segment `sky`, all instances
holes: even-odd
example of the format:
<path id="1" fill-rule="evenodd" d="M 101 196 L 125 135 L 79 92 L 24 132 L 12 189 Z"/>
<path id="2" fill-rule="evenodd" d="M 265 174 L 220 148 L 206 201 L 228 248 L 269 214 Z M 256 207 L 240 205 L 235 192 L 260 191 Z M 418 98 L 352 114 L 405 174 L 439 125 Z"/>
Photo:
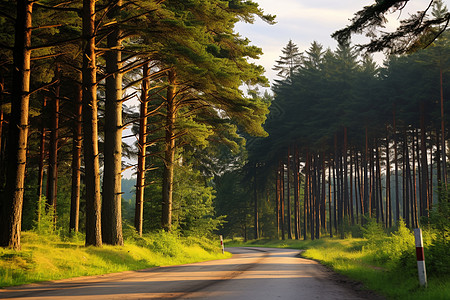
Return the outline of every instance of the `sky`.
<path id="1" fill-rule="evenodd" d="M 241 36 L 249 38 L 252 44 L 262 48 L 264 53 L 257 63 L 265 67 L 267 77 L 272 82 L 276 75 L 272 68 L 281 54 L 281 49 L 286 46 L 290 39 L 298 46 L 301 52 L 307 50 L 313 41 L 317 41 L 325 47 L 334 50 L 337 45 L 336 41 L 330 37 L 332 33 L 350 24 L 349 20 L 354 14 L 365 6 L 373 4 L 375 0 L 252 0 L 258 3 L 265 13 L 275 15 L 277 24 L 270 25 L 257 18 L 254 24 L 238 23 L 235 32 L 239 32 Z M 386 30 L 394 30 L 399 24 L 399 18 L 403 19 L 414 13 L 427 7 L 429 0 L 411 0 L 401 13 L 397 12 L 391 15 Z M 354 42 L 361 43 L 367 39 L 363 36 L 355 36 Z M 380 53 L 374 56 L 375 60 L 381 64 L 384 56 Z M 447 7 L 450 0 L 443 0 Z"/>

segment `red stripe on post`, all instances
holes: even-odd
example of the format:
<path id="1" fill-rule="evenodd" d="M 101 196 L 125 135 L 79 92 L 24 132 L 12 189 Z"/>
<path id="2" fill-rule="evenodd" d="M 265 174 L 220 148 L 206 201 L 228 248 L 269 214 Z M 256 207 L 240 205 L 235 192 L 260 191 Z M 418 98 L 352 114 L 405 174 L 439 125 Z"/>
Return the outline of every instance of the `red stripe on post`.
<path id="1" fill-rule="evenodd" d="M 424 251 L 423 247 L 416 247 L 416 251 L 417 261 L 424 261 Z"/>

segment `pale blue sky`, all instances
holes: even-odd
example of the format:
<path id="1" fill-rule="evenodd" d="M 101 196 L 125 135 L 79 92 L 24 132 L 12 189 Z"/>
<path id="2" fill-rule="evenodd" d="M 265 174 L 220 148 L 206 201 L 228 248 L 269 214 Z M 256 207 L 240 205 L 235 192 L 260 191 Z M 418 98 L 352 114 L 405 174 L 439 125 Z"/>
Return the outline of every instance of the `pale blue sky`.
<path id="1" fill-rule="evenodd" d="M 361 9 L 365 6 L 374 3 L 374 0 L 255 0 L 266 13 L 276 15 L 277 24 L 270 25 L 258 19 L 254 24 L 238 23 L 236 29 L 241 35 L 250 39 L 254 45 L 261 47 L 264 53 L 258 63 L 266 68 L 266 75 L 272 83 L 275 76 L 275 71 L 271 70 L 276 59 L 280 56 L 282 48 L 287 44 L 290 38 L 303 51 L 309 48 L 310 44 L 315 40 L 328 48 L 335 49 L 336 43 L 330 36 L 333 32 L 349 24 L 349 19 L 353 17 L 354 13 Z M 397 27 L 399 23 L 398 18 L 402 19 L 408 16 L 412 12 L 424 9 L 428 5 L 428 0 L 411 0 L 401 14 L 397 12 L 389 17 L 390 21 L 386 29 L 391 30 Z M 360 36 L 354 38 L 355 42 L 361 43 L 366 39 Z M 377 61 L 382 62 L 382 53 L 375 56 Z M 445 0 L 444 3 L 450 2 Z"/>

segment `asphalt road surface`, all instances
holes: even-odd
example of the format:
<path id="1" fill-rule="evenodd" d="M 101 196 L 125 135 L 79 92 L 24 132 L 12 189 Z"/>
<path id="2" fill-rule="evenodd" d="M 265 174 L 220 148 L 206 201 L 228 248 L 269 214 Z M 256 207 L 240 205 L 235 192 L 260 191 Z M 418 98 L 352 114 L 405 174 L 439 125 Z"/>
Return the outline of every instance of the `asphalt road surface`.
<path id="1" fill-rule="evenodd" d="M 339 277 L 316 262 L 298 257 L 299 251 L 286 249 L 250 248 L 227 248 L 226 250 L 234 254 L 232 259 L 205 262 L 179 266 L 162 267 L 138 271 L 132 271 L 96 276 L 76 278 L 43 283 L 26 285 L 0 290 L 0 298 L 31 299 L 165 299 L 209 299 L 220 300 L 229 299 L 233 300 L 248 299 L 262 300 L 285 299 L 378 299 L 375 295 L 361 290 L 355 285 L 344 283 L 338 279 Z"/>

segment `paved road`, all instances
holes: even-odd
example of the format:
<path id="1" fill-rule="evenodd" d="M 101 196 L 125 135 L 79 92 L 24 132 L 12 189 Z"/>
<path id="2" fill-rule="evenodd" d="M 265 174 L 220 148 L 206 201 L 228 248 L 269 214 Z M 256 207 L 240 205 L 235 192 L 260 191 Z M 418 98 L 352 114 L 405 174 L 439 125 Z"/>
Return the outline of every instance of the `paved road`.
<path id="1" fill-rule="evenodd" d="M 366 299 L 375 297 L 364 292 L 357 292 L 347 285 L 343 285 L 332 279 L 332 273 L 314 261 L 298 258 L 299 251 L 286 249 L 246 248 L 230 248 L 226 250 L 234 254 L 232 259 L 214 261 L 178 266 L 156 268 L 147 270 L 118 273 L 99 276 L 77 278 L 46 283 L 28 285 L 0 290 L 0 298 L 31 299 L 160 299 L 214 299 L 222 300 L 229 299 L 233 300 L 246 299 L 270 300 L 277 299 Z"/>

